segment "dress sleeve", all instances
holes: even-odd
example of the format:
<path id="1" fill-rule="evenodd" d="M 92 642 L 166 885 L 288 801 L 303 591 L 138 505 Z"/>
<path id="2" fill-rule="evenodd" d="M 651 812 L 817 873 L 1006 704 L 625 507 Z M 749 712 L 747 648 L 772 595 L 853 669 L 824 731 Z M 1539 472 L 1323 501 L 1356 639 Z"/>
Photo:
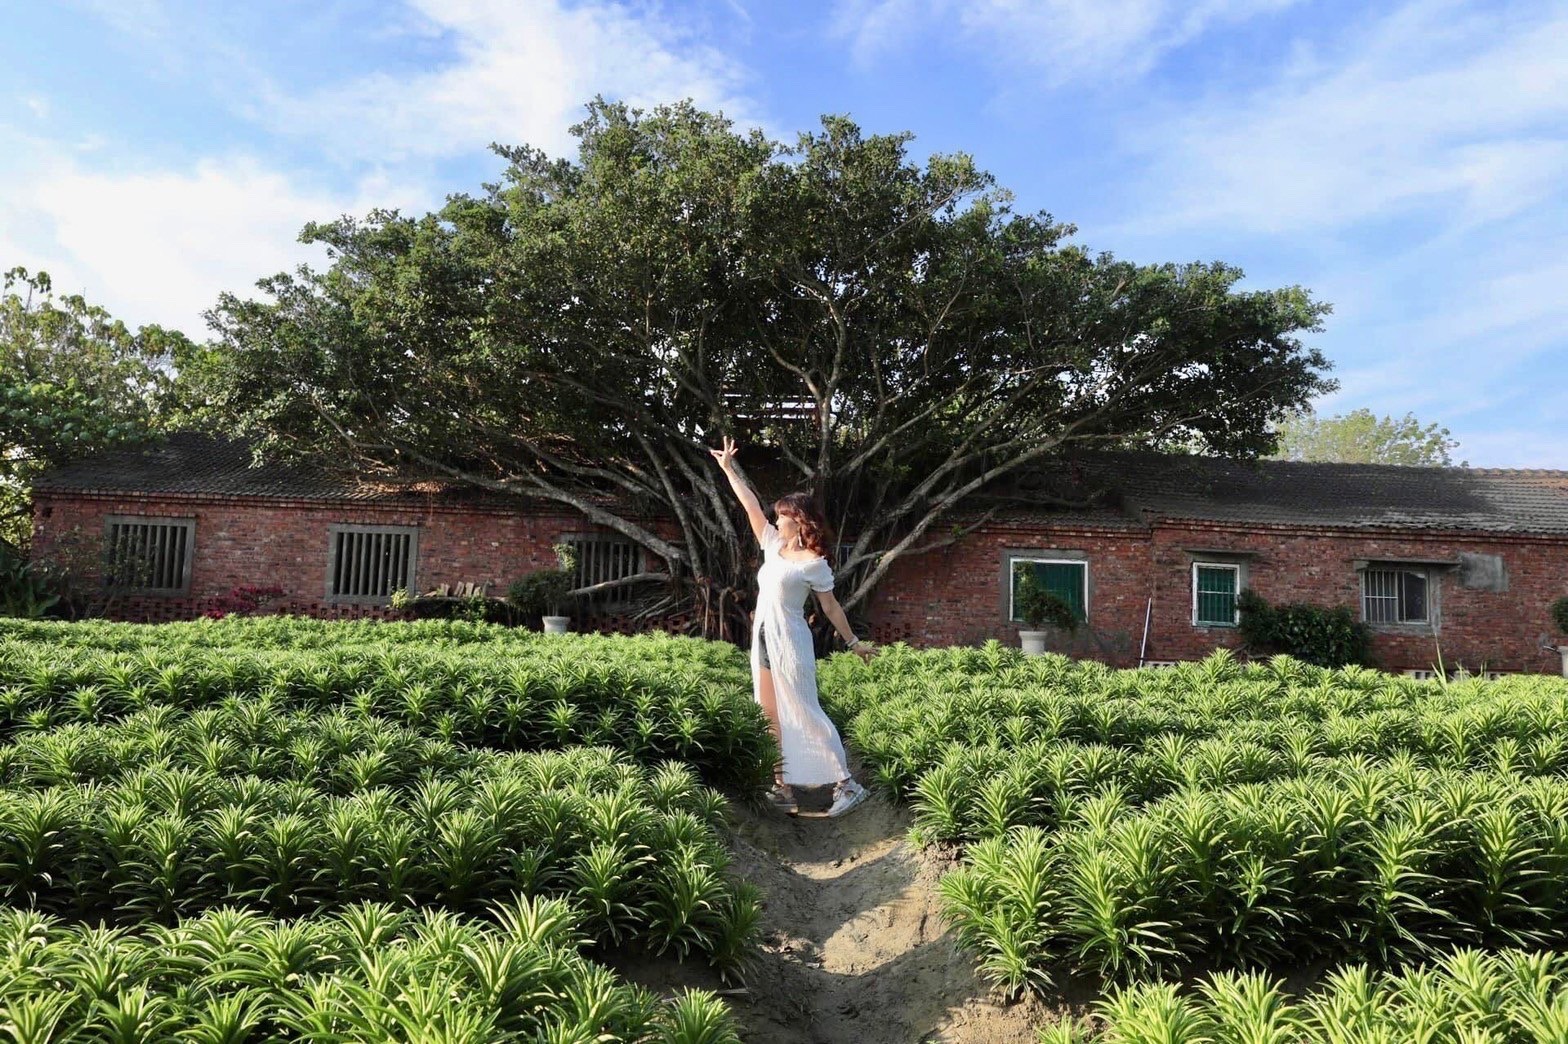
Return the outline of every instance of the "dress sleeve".
<path id="1" fill-rule="evenodd" d="M 761 539 L 761 546 L 765 552 L 774 550 L 780 541 L 780 537 L 777 529 L 775 525 L 770 522 L 765 524 Z"/>
<path id="2" fill-rule="evenodd" d="M 806 572 L 806 577 L 813 591 L 824 593 L 832 591 L 834 587 L 834 577 L 831 567 L 825 559 L 818 559 Z"/>

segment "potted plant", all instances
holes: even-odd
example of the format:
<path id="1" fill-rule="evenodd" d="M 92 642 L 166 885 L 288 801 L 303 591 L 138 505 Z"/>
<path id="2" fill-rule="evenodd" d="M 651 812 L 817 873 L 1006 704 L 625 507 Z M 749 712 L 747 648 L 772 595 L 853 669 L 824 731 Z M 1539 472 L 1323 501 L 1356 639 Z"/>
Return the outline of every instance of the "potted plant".
<path id="1" fill-rule="evenodd" d="M 1030 572 L 1021 576 L 1016 597 L 1016 607 L 1024 622 L 1024 629 L 1019 630 L 1023 650 L 1026 655 L 1040 655 L 1044 653 L 1046 639 L 1053 630 L 1071 633 L 1075 631 L 1079 622 L 1070 605 L 1058 596 L 1044 588 Z"/>
<path id="2" fill-rule="evenodd" d="M 1568 595 L 1554 601 L 1550 608 L 1550 615 L 1558 633 L 1568 637 Z M 1562 656 L 1562 674 L 1568 678 L 1568 644 L 1556 645 L 1556 651 Z"/>
<path id="3" fill-rule="evenodd" d="M 575 551 L 570 545 L 562 543 L 552 547 L 558 562 L 558 568 L 538 570 L 525 576 L 512 584 L 507 599 L 522 612 L 540 615 L 545 633 L 566 633 L 570 622 L 566 612 L 575 584 Z"/>

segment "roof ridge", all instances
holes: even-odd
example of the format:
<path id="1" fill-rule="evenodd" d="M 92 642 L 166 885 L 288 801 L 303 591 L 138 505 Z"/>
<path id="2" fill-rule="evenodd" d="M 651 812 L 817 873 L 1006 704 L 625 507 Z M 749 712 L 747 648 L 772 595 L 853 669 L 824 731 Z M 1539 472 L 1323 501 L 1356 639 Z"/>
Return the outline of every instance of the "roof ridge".
<path id="1" fill-rule="evenodd" d="M 1483 467 L 1462 465 L 1404 464 L 1386 462 L 1306 461 L 1259 457 L 1235 457 L 1216 454 L 1176 453 L 1145 449 L 1069 448 L 1063 458 L 1099 456 L 1115 456 L 1167 461 L 1187 459 L 1233 465 L 1255 465 L 1267 467 L 1298 467 L 1312 469 L 1349 468 L 1394 469 L 1403 472 L 1431 471 L 1447 474 L 1471 474 L 1537 476 L 1568 479 L 1568 469 Z"/>

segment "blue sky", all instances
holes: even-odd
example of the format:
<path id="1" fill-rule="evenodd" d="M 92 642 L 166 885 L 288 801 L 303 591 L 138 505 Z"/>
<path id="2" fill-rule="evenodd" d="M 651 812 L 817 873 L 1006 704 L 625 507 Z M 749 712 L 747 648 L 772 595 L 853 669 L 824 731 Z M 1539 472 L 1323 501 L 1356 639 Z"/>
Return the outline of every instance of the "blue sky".
<path id="1" fill-rule="evenodd" d="M 1568 0 L 1504 2 L 1245 0 L 668 0 L 658 3 L 497 0 L 58 0 L 6 6 L 0 36 L 0 266 L 41 269 L 133 325 L 156 322 L 205 336 L 201 314 L 223 289 L 247 293 L 261 276 L 323 257 L 295 242 L 302 224 L 385 205 L 420 212 L 500 174 L 490 141 L 570 152 L 569 128 L 594 93 L 645 104 L 688 97 L 782 138 L 815 126 L 822 113 L 848 113 L 870 132 L 912 131 L 914 155 L 965 150 L 1015 193 L 1019 210 L 1045 210 L 1077 225 L 1082 243 L 1140 261 L 1224 260 L 1246 269 L 1249 286 L 1306 285 L 1336 309 L 1314 342 L 1333 360 L 1342 390 L 1317 405 L 1328 413 L 1363 407 L 1449 426 L 1472 466 L 1568 467 Z"/>

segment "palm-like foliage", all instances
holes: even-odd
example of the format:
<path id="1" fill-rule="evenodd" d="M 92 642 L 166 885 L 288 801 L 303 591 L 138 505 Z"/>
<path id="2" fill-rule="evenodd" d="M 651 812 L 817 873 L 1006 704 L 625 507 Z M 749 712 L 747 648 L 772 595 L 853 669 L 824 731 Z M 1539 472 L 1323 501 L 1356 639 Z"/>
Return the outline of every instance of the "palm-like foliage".
<path id="1" fill-rule="evenodd" d="M 26 911 L 0 910 L 0 946 L 9 956 L 0 1023 L 13 1041 L 180 1040 L 219 1043 L 269 1039 L 480 1041 L 507 1039 L 657 1040 L 678 1044 L 730 1044 L 738 1040 L 729 1011 L 711 994 L 686 991 L 667 1003 L 641 988 L 621 984 L 607 970 L 580 956 L 578 915 L 561 900 L 514 897 L 481 920 L 424 914 L 369 903 L 306 922 L 286 922 L 235 910 L 218 910 L 162 928 L 108 931 L 58 922 Z"/>
<path id="2" fill-rule="evenodd" d="M 1378 974 L 1359 964 L 1332 972 L 1323 988 L 1301 1000 L 1288 1000 L 1280 984 L 1260 974 L 1226 973 L 1213 975 L 1187 994 L 1170 984 L 1141 984 L 1122 990 L 1098 1004 L 1099 1026 L 1063 1023 L 1041 1034 L 1041 1044 L 1117 1044 L 1135 1041 L 1185 1041 L 1221 1044 L 1342 1044 L 1346 1042 L 1403 1041 L 1451 1044 L 1490 1041 L 1518 1044 L 1563 1040 L 1568 1029 L 1568 956 L 1507 949 L 1491 955 L 1469 948 L 1444 953 L 1434 965 L 1397 974 Z"/>

